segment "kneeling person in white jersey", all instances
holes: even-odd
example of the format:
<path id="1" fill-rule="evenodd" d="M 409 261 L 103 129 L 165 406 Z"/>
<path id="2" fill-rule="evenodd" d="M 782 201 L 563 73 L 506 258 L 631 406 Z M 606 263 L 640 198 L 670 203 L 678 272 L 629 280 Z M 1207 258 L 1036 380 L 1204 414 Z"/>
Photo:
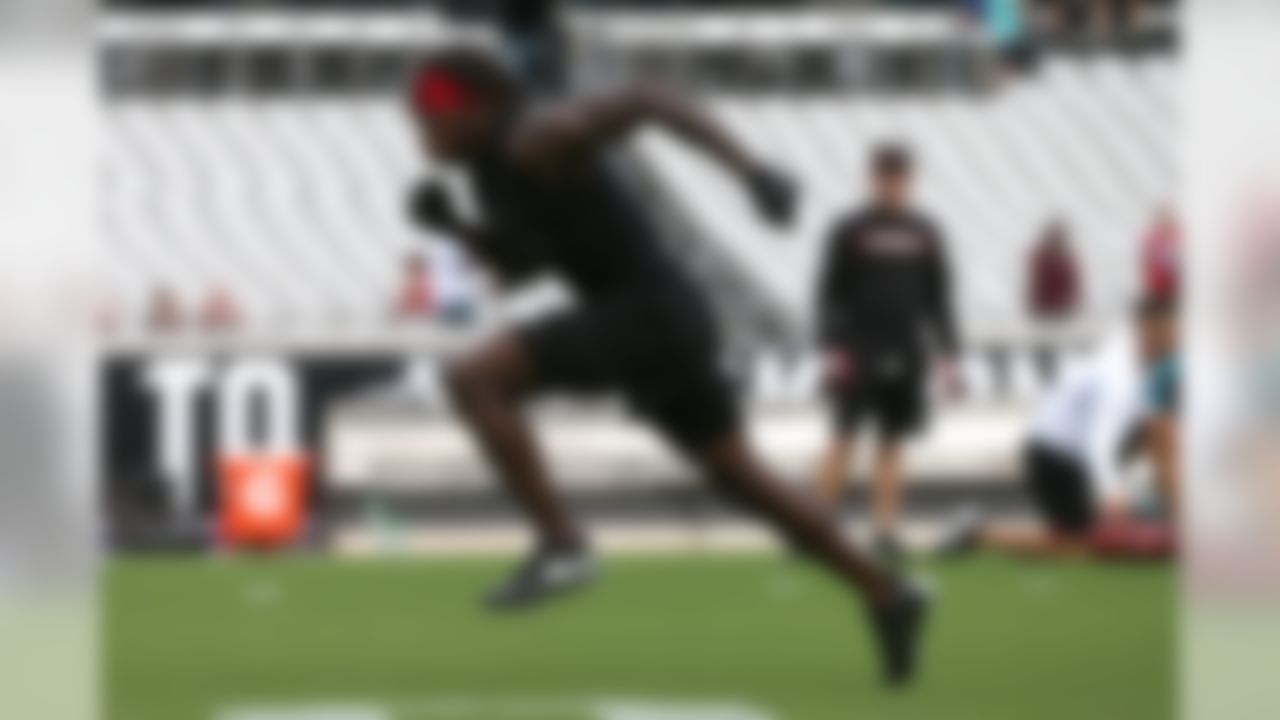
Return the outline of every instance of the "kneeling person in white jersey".
<path id="1" fill-rule="evenodd" d="M 980 548 L 1038 555 L 1096 554 L 1125 557 L 1163 556 L 1171 552 L 1172 540 L 1165 524 L 1139 519 L 1133 492 L 1126 481 L 1125 464 L 1134 454 L 1125 449 L 1136 449 L 1152 458 L 1165 510 L 1176 509 L 1176 470 L 1165 432 L 1176 410 L 1176 385 L 1171 385 L 1170 375 L 1176 375 L 1179 325 L 1176 302 L 1166 299 L 1146 299 L 1138 306 L 1133 329 L 1109 341 L 1082 365 L 1072 369 L 1041 405 L 1035 417 L 1023 460 L 1026 486 L 1045 525 L 1040 528 L 1002 528 L 986 525 L 971 514 L 945 538 L 942 551 L 952 555 Z"/>

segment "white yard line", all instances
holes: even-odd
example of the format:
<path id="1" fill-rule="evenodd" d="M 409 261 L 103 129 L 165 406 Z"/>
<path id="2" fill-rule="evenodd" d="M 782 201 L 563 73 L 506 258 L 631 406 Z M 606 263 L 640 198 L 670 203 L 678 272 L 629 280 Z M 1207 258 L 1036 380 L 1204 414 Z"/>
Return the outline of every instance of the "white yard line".
<path id="1" fill-rule="evenodd" d="M 578 720 L 748 720 L 776 720 L 772 714 L 740 701 L 691 701 L 654 698 L 593 697 L 496 698 L 465 696 L 431 698 L 413 701 L 328 701 L 294 705 L 233 707 L 216 713 L 212 720 Z"/>
<path id="2" fill-rule="evenodd" d="M 775 534 L 760 523 L 749 521 L 718 520 L 705 523 L 657 521 L 642 524 L 597 524 L 592 528 L 595 548 L 606 555 L 645 555 L 691 552 L 711 554 L 757 554 L 777 552 L 779 548 Z M 529 530 L 523 523 L 507 522 L 464 527 L 413 526 L 404 528 L 391 540 L 379 531 L 357 526 L 339 529 L 334 534 L 332 547 L 339 556 L 357 558 L 390 556 L 439 557 L 473 556 L 478 557 L 506 556 L 527 549 L 530 542 Z M 935 521 L 907 521 L 902 524 L 901 535 L 909 548 L 930 547 L 938 539 L 939 523 Z M 862 538 L 868 533 L 868 523 L 859 518 L 850 518 L 845 528 L 851 536 Z"/>

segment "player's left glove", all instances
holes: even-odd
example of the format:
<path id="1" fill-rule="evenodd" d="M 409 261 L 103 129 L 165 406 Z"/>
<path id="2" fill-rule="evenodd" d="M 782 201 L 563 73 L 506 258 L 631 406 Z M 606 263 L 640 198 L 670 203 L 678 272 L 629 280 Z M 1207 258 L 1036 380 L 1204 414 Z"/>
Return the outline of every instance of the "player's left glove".
<path id="1" fill-rule="evenodd" d="M 794 219 L 799 201 L 799 187 L 793 179 L 778 169 L 765 165 L 761 165 L 754 168 L 747 178 L 748 189 L 753 201 L 762 217 L 778 227 L 785 227 L 791 224 Z"/>
<path id="2" fill-rule="evenodd" d="M 459 216 L 444 187 L 432 180 L 420 182 L 414 189 L 410 197 L 409 210 L 411 219 L 425 227 L 447 233 L 454 233 L 460 225 Z"/>

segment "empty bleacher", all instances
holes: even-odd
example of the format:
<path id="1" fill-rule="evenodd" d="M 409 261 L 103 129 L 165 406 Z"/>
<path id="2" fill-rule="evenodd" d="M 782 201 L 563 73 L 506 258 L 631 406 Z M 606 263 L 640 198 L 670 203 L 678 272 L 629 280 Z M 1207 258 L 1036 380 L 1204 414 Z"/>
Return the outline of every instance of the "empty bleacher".
<path id="1" fill-rule="evenodd" d="M 922 159 L 921 202 L 947 229 L 955 258 L 964 324 L 975 338 L 1003 338 L 1025 332 L 1021 282 L 1029 245 L 1049 218 L 1061 215 L 1070 223 L 1085 261 L 1090 309 L 1101 320 L 1134 291 L 1136 247 L 1154 208 L 1174 194 L 1174 67 L 1170 59 L 1124 60 L 1055 60 L 1039 77 L 991 97 L 950 95 L 868 99 L 856 97 L 745 97 L 708 99 L 715 111 L 757 150 L 798 174 L 806 189 L 804 212 L 795 229 L 780 236 L 756 222 L 730 179 L 665 135 L 647 135 L 640 140 L 641 154 L 701 226 L 704 236 L 724 245 L 759 289 L 799 327 L 807 325 L 816 260 L 831 221 L 866 195 L 864 164 L 868 148 L 882 139 L 903 139 L 916 147 Z M 157 284 L 169 284 L 195 301 L 213 286 L 233 287 L 253 321 L 268 329 L 285 323 L 338 328 L 383 317 L 403 254 L 423 239 L 403 217 L 404 189 L 426 169 L 398 105 L 392 99 L 260 101 L 233 98 L 119 102 L 107 106 L 104 213 L 112 248 L 115 289 L 127 306 L 138 309 Z"/>
<path id="2" fill-rule="evenodd" d="M 192 304 L 214 287 L 233 288 L 252 323 L 266 331 L 288 325 L 335 329 L 385 318 L 403 255 L 422 241 L 403 216 L 407 189 L 423 168 L 409 130 L 393 101 L 354 102 L 348 99 L 338 102 L 288 102 L 176 100 L 108 105 L 104 194 L 106 230 L 111 242 L 114 287 L 126 308 L 138 313 L 156 285 L 172 286 Z"/>

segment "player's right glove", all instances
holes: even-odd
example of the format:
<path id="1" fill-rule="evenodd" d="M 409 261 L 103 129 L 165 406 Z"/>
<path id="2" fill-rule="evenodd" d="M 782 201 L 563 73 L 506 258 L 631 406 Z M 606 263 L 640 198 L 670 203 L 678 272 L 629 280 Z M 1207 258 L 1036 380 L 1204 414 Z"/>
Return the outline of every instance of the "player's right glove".
<path id="1" fill-rule="evenodd" d="M 791 224 L 796 213 L 799 200 L 799 188 L 793 179 L 775 168 L 765 165 L 759 165 L 751 172 L 747 179 L 748 189 L 753 201 L 761 215 L 771 223 L 779 227 L 785 227 Z"/>
<path id="2" fill-rule="evenodd" d="M 427 180 L 418 184 L 411 193 L 409 208 L 411 219 L 424 227 L 446 233 L 454 233 L 460 225 L 460 219 L 451 199 L 444 187 L 433 181 Z"/>

